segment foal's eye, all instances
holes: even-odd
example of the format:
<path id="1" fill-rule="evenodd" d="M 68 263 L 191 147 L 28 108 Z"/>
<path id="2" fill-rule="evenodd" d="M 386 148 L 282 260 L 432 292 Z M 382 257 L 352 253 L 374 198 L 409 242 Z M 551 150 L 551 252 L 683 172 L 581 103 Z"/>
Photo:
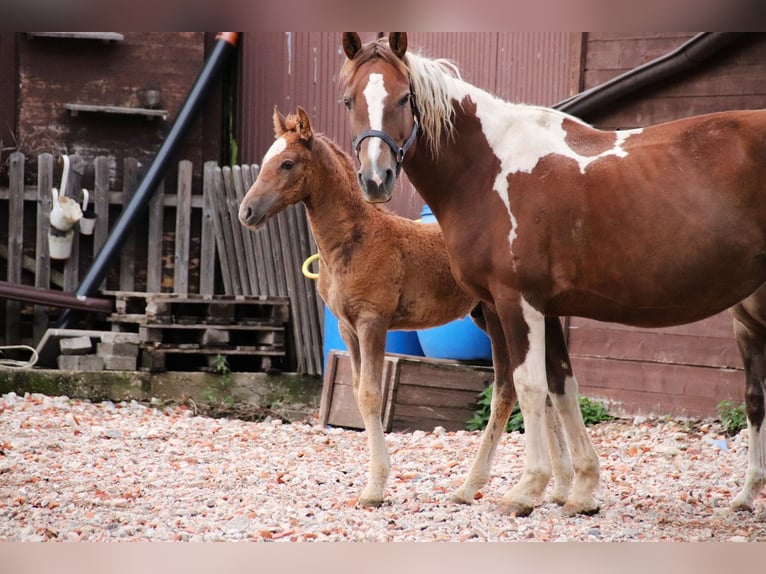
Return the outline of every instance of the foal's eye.
<path id="1" fill-rule="evenodd" d="M 281 163 L 280 168 L 287 171 L 291 170 L 294 166 L 294 162 L 290 160 L 286 160 Z"/>
<path id="2" fill-rule="evenodd" d="M 404 106 L 410 101 L 411 95 L 410 93 L 409 93 L 404 96 L 403 96 L 399 102 L 399 105 L 403 107 Z"/>
<path id="3" fill-rule="evenodd" d="M 351 99 L 347 97 L 345 97 L 344 99 L 343 97 L 343 102 L 347 109 L 351 110 Z"/>

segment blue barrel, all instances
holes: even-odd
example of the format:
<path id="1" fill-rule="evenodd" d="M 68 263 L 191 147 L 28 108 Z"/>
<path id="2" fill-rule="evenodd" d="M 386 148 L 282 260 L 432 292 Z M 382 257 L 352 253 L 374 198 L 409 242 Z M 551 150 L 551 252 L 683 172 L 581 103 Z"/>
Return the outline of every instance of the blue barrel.
<path id="1" fill-rule="evenodd" d="M 423 329 L 417 332 L 418 338 L 425 357 L 471 361 L 491 361 L 491 341 L 484 331 L 477 327 L 470 317 L 470 315 L 438 327 Z M 421 221 L 425 223 L 436 221 L 428 205 L 424 205 L 421 214 Z"/>
<path id="2" fill-rule="evenodd" d="M 418 336 L 415 331 L 389 331 L 387 335 L 385 351 L 388 353 L 393 353 L 420 356 L 425 356 L 421 348 Z M 337 317 L 330 311 L 329 307 L 325 305 L 324 310 L 324 339 L 323 343 L 324 363 L 326 366 L 330 350 L 337 350 L 346 351 L 347 347 L 339 332 Z"/>

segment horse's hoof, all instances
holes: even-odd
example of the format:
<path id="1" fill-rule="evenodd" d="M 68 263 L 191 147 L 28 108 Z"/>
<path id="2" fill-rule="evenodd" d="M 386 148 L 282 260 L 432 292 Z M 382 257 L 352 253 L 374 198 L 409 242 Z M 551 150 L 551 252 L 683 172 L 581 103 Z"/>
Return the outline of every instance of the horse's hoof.
<path id="1" fill-rule="evenodd" d="M 565 516 L 574 516 L 578 515 L 591 516 L 598 514 L 600 510 L 600 506 L 596 503 L 584 505 L 577 505 L 568 503 L 563 506 L 562 511 Z"/>
<path id="2" fill-rule="evenodd" d="M 497 511 L 503 514 L 514 515 L 517 517 L 525 517 L 530 515 L 534 509 L 535 506 L 518 502 L 501 502 L 498 506 Z"/>
<path id="3" fill-rule="evenodd" d="M 360 497 L 357 502 L 357 506 L 361 508 L 377 508 L 383 505 L 385 499 L 381 498 L 368 498 Z"/>
<path id="4" fill-rule="evenodd" d="M 559 506 L 564 506 L 568 498 L 568 492 L 558 493 L 554 492 L 548 497 L 548 501 L 553 503 Z"/>
<path id="5" fill-rule="evenodd" d="M 753 513 L 754 509 L 752 505 L 746 502 L 735 500 L 730 505 L 731 510 L 735 512 L 744 512 Z"/>
<path id="6" fill-rule="evenodd" d="M 470 505 L 474 502 L 474 496 L 469 496 L 461 490 L 456 491 L 451 494 L 449 499 L 451 503 Z"/>

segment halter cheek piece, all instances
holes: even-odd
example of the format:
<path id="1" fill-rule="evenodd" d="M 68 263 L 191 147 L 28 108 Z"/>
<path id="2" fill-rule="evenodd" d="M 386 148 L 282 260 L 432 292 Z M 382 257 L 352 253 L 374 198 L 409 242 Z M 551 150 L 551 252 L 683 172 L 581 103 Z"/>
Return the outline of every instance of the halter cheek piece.
<path id="1" fill-rule="evenodd" d="M 366 138 L 375 137 L 382 139 L 391 149 L 396 159 L 396 176 L 399 176 L 405 155 L 416 139 L 419 127 L 420 114 L 416 103 L 414 94 L 411 89 L 410 94 L 410 102 L 414 120 L 413 128 L 409 136 L 402 146 L 400 147 L 392 137 L 386 133 L 380 130 L 366 130 L 362 132 L 356 137 L 352 143 L 353 148 L 358 158 L 360 145 Z"/>

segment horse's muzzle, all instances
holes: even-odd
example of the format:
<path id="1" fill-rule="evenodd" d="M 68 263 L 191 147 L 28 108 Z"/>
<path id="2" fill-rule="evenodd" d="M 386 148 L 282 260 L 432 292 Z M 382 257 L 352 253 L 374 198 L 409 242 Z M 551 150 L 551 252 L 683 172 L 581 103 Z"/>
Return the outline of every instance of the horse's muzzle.
<path id="1" fill-rule="evenodd" d="M 387 169 L 382 180 L 366 176 L 362 170 L 357 173 L 359 186 L 362 192 L 363 198 L 370 203 L 384 203 L 391 200 L 394 185 L 396 177 L 393 169 Z"/>

